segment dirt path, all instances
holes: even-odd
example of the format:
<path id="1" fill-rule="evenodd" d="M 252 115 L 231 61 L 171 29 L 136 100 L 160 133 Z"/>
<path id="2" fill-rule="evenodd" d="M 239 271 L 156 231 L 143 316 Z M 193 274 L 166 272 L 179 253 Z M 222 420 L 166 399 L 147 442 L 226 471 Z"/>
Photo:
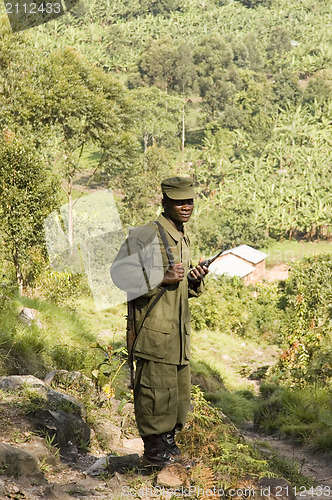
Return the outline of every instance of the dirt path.
<path id="1" fill-rule="evenodd" d="M 270 268 L 266 268 L 264 271 L 263 275 L 261 276 L 259 281 L 266 281 L 271 282 L 279 280 L 286 280 L 288 277 L 289 267 L 288 265 L 284 263 L 280 263 Z"/>
<path id="2" fill-rule="evenodd" d="M 266 443 L 266 449 L 274 451 L 280 456 L 294 463 L 298 464 L 301 473 L 311 478 L 315 481 L 316 487 L 312 490 L 306 490 L 306 487 L 297 488 L 297 499 L 302 500 L 313 498 L 321 498 L 321 500 L 332 500 L 332 458 L 313 453 L 300 446 L 294 445 L 288 441 L 284 441 L 272 436 L 268 436 L 259 434 L 253 430 L 246 430 L 241 432 L 247 440 L 257 445 L 260 449 L 265 448 L 263 443 Z"/>

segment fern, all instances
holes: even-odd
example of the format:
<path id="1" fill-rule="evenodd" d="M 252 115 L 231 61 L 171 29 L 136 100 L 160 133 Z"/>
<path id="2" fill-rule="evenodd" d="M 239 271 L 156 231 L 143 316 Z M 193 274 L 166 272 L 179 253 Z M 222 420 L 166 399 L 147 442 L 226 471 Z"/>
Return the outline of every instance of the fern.
<path id="1" fill-rule="evenodd" d="M 189 455 L 197 464 L 192 473 L 192 479 L 203 490 L 211 492 L 218 481 L 217 492 L 221 482 L 223 488 L 234 486 L 243 476 L 258 477 L 271 474 L 267 463 L 251 445 L 247 444 L 237 429 L 219 409 L 211 407 L 205 399 L 199 387 L 193 387 L 193 399 L 194 403 L 193 410 L 189 413 L 186 427 L 178 434 L 178 440 L 185 454 Z"/>
<path id="2" fill-rule="evenodd" d="M 219 496 L 213 492 L 218 490 L 217 484 L 214 470 L 208 466 L 203 465 L 199 465 L 192 469 L 191 474 L 191 481 L 195 484 L 198 495 L 198 500 L 204 500 L 208 498 L 213 500 L 219 498 Z"/>

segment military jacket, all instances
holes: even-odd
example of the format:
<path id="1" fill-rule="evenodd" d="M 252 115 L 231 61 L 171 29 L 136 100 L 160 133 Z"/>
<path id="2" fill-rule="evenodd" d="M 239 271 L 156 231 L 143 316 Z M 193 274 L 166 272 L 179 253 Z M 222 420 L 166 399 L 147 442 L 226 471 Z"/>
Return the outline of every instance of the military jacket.
<path id="1" fill-rule="evenodd" d="M 111 273 L 114 283 L 128 293 L 128 299 L 135 297 L 135 325 L 137 336 L 134 346 L 134 356 L 151 360 L 172 364 L 188 364 L 190 357 L 190 314 L 188 298 L 200 295 L 203 290 L 203 281 L 197 286 L 190 286 L 186 277 L 191 266 L 189 240 L 186 235 L 182 236 L 166 217 L 160 215 L 157 219 L 164 229 L 175 264 L 182 262 L 185 273 L 185 279 L 173 285 L 161 286 L 162 279 L 169 266 L 169 262 L 159 230 L 155 222 L 151 222 L 138 228 L 134 229 L 120 249 L 111 269 Z M 149 313 L 149 307 L 164 286 L 166 290 Z M 139 258 L 133 258 L 139 254 Z"/>

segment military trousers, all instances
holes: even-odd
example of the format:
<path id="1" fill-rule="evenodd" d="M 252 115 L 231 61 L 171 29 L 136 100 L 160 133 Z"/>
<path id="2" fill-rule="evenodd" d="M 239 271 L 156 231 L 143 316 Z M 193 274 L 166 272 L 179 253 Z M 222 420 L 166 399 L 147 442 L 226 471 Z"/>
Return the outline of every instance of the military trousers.
<path id="1" fill-rule="evenodd" d="M 156 434 L 160 434 L 171 431 L 175 428 L 182 429 L 185 423 L 190 404 L 191 381 L 189 364 L 185 365 L 176 365 L 157 362 L 140 358 L 137 359 L 135 380 L 134 385 L 134 398 L 135 416 L 140 435 L 144 437 Z"/>

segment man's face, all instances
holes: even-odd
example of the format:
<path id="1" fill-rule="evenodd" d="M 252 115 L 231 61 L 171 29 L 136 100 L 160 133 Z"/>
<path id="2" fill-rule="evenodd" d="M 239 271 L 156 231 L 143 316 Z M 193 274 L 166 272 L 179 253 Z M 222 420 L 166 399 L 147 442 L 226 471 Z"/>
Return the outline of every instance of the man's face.
<path id="1" fill-rule="evenodd" d="M 178 200 L 173 200 L 169 198 L 163 199 L 163 205 L 165 214 L 174 222 L 180 223 L 184 223 L 188 221 L 192 213 L 194 205 L 194 199 Z"/>

